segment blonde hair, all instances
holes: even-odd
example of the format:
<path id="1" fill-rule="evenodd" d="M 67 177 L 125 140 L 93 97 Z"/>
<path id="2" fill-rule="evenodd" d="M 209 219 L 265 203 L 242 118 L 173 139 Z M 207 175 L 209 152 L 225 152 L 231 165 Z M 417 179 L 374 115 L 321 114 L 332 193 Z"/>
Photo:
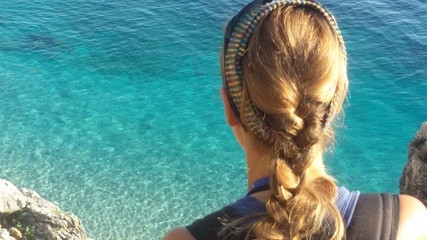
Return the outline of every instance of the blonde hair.
<path id="1" fill-rule="evenodd" d="M 345 51 L 339 40 L 337 35 L 323 15 L 314 9 L 289 5 L 280 7 L 260 20 L 251 36 L 248 46 L 241 63 L 243 78 L 243 103 L 239 110 L 242 123 L 246 122 L 244 118 L 247 104 L 250 100 L 263 117 L 263 121 L 271 132 L 274 140 L 270 147 L 274 172 L 270 179 L 272 194 L 266 205 L 268 213 L 246 227 L 250 235 L 258 239 L 309 239 L 315 236 L 333 239 L 342 239 L 345 231 L 342 219 L 335 204 L 337 187 L 332 177 L 325 175 L 308 179 L 306 174 L 316 155 L 334 135 L 332 129 L 326 122 L 339 112 L 348 86 Z"/>

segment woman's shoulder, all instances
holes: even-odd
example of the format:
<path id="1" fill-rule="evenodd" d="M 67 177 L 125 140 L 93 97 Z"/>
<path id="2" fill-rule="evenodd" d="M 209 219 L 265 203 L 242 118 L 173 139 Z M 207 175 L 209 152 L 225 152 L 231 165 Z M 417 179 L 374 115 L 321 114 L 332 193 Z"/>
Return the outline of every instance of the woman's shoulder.
<path id="1" fill-rule="evenodd" d="M 394 195 L 387 193 L 373 193 L 371 194 L 361 194 L 357 202 L 356 209 L 351 223 L 347 231 L 347 235 L 352 237 L 348 239 L 427 239 L 427 228 L 424 227 L 427 220 L 427 209 L 420 201 L 413 197 L 406 195 Z"/>
<path id="2" fill-rule="evenodd" d="M 186 228 L 182 227 L 180 228 L 176 228 L 169 232 L 163 239 L 164 240 L 195 240 L 195 238 L 193 236 Z"/>
<path id="3" fill-rule="evenodd" d="M 425 225 L 427 222 L 427 210 L 425 206 L 417 199 L 411 196 L 407 195 L 399 195 L 400 207 L 400 215 L 399 222 L 398 235 L 397 239 L 427 239 L 427 229 Z"/>

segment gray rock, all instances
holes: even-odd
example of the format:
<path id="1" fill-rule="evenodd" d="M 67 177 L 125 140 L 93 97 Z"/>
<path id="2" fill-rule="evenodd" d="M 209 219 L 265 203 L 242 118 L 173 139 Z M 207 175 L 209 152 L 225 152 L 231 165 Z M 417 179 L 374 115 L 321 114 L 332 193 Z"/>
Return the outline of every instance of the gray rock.
<path id="1" fill-rule="evenodd" d="M 24 195 L 29 198 L 34 199 L 41 199 L 40 195 L 37 192 L 30 190 L 26 188 L 23 188 L 19 190 L 24 194 L 22 195 Z"/>
<path id="2" fill-rule="evenodd" d="M 17 219 L 24 224 L 20 231 L 25 232 L 26 228 L 29 228 L 35 239 L 64 240 L 86 240 L 87 238 L 80 220 L 76 216 L 71 213 L 64 212 L 54 204 L 44 199 L 37 193 L 28 189 L 23 189 L 19 190 L 11 183 L 5 180 L 0 180 L 0 210 L 2 210 L 3 215 L 0 216 L 0 220 L 3 220 L 3 227 L 17 227 L 9 225 L 14 221 L 6 221 L 6 219 Z M 6 229 L 6 233 L 0 232 L 8 235 L 5 239 L 9 239 L 9 232 Z M 3 237 L 0 234 L 0 239 Z M 23 236 L 24 240 L 27 237 Z"/>
<path id="3" fill-rule="evenodd" d="M 26 198 L 21 191 L 11 183 L 9 181 L 0 179 L 0 217 L 4 216 L 19 210 L 26 206 Z"/>
<path id="4" fill-rule="evenodd" d="M 400 193 L 414 196 L 423 202 L 426 207 L 427 205 L 427 122 L 424 122 L 415 137 L 408 147 L 408 161 L 404 167 L 402 175 L 400 179 Z"/>

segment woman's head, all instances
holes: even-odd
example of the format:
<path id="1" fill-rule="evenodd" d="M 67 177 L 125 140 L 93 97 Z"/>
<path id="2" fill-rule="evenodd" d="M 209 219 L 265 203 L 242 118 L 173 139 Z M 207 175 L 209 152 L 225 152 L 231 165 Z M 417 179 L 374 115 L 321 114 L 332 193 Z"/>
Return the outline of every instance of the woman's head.
<path id="1" fill-rule="evenodd" d="M 304 121 L 298 114 L 298 106 L 310 102 L 319 104 L 318 111 L 322 116 L 319 120 L 323 128 L 327 125 L 339 111 L 347 90 L 346 59 L 345 47 L 340 33 L 332 16 L 318 4 L 312 1 L 270 1 L 268 8 L 259 0 L 251 3 L 245 8 L 231 21 L 227 27 L 224 46 L 222 69 L 225 89 L 229 96 L 236 114 L 246 129 L 254 133 L 261 139 L 268 142 L 273 142 L 276 131 L 288 125 L 294 125 L 297 129 L 302 127 Z M 283 124 L 284 119 L 293 124 Z"/>
<path id="2" fill-rule="evenodd" d="M 226 31 L 222 67 L 225 89 L 235 113 L 244 128 L 258 139 L 270 146 L 274 172 L 271 178 L 272 195 L 267 204 L 268 215 L 252 225 L 251 230 L 261 238 L 302 238 L 316 234 L 329 232 L 336 237 L 341 237 L 343 233 L 342 221 L 334 204 L 335 198 L 335 184 L 329 176 L 323 176 L 307 181 L 306 171 L 311 165 L 316 147 L 331 137 L 332 130 L 328 124 L 339 111 L 346 94 L 348 82 L 347 77 L 345 46 L 334 19 L 324 8 L 314 1 L 263 1 L 259 0 L 251 3 L 238 14 L 229 24 Z M 326 230 L 324 221 L 332 221 L 332 229 Z"/>

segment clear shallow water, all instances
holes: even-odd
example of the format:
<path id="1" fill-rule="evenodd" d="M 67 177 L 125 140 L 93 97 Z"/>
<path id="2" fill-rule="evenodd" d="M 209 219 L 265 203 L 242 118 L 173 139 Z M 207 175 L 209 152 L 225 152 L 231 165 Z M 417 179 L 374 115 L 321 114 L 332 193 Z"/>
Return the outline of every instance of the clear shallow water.
<path id="1" fill-rule="evenodd" d="M 157 239 L 173 226 L 182 225 L 238 198 L 245 192 L 244 156 L 225 125 L 218 91 L 221 83 L 218 64 L 218 54 L 225 22 L 244 5 L 244 1 L 169 1 L 162 3 L 154 1 L 121 1 L 117 4 L 106 1 L 0 1 L 0 166 L 0 177 L 8 179 L 21 187 L 29 187 L 80 217 L 89 235 L 97 239 Z M 406 158 L 406 147 L 421 122 L 426 121 L 427 97 L 427 3 L 414 1 L 364 1 L 344 3 L 324 2 L 335 14 L 340 23 L 349 51 L 350 94 L 345 115 L 345 127 L 340 128 L 334 154 L 329 154 L 327 164 L 342 185 L 364 191 L 398 191 L 398 180 Z"/>

